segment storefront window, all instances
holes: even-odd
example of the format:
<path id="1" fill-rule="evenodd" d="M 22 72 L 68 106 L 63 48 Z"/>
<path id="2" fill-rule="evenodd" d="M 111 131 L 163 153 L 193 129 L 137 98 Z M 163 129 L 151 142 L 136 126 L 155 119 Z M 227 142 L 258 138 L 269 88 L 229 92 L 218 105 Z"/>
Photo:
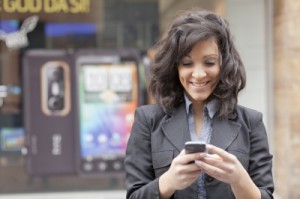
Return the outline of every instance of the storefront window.
<path id="1" fill-rule="evenodd" d="M 141 57 L 152 46 L 159 36 L 159 19 L 158 0 L 96 0 L 60 1 L 46 0 L 42 1 L 34 0 L 1 0 L 0 5 L 0 193 L 7 193 L 53 191 L 124 189 L 124 175 L 120 172 L 115 175 L 111 171 L 107 176 L 103 173 L 93 173 L 93 175 L 81 175 L 75 171 L 53 175 L 49 174 L 39 175 L 30 171 L 32 164 L 45 164 L 45 162 L 28 163 L 28 151 L 33 144 L 33 139 L 27 136 L 33 132 L 28 132 L 24 127 L 24 122 L 34 118 L 33 123 L 44 125 L 42 119 L 35 118 L 24 112 L 28 104 L 24 104 L 24 96 L 36 91 L 25 88 L 27 80 L 24 74 L 31 75 L 35 71 L 28 72 L 30 67 L 24 63 L 29 52 L 66 52 L 72 52 L 75 58 L 76 53 L 85 49 L 89 52 L 99 52 L 103 50 L 120 52 L 124 49 L 132 49 Z M 72 62 L 73 58 L 69 58 L 70 79 L 77 78 L 73 72 Z M 57 89 L 63 89 L 58 85 L 53 83 L 50 91 L 56 93 Z M 39 105 L 34 103 L 35 97 L 33 93 L 31 106 L 41 109 Z M 128 88 L 118 88 L 119 96 L 124 96 L 122 89 L 128 92 Z M 55 143 L 59 143 L 60 137 L 54 136 L 51 140 Z M 77 97 L 72 94 L 75 88 L 70 84 L 71 97 Z M 126 60 L 126 67 L 122 61 L 122 67 L 131 68 Z M 75 116 L 73 129 L 77 128 Z M 59 153 L 60 148 L 56 148 L 53 153 Z M 139 100 L 139 104 L 146 103 L 146 100 Z M 142 79 L 139 71 L 137 78 Z M 130 70 L 125 69 L 125 75 Z M 30 17 L 37 17 L 29 21 Z M 129 81 L 122 81 L 123 85 Z M 102 136 L 100 141 L 106 140 Z M 52 128 L 47 126 L 46 131 Z M 74 159 L 74 168 L 77 163 Z M 115 139 L 120 139 L 116 134 Z M 121 58 L 117 64 L 121 64 Z M 143 92 L 140 88 L 137 92 Z M 141 67 L 138 63 L 136 67 Z"/>

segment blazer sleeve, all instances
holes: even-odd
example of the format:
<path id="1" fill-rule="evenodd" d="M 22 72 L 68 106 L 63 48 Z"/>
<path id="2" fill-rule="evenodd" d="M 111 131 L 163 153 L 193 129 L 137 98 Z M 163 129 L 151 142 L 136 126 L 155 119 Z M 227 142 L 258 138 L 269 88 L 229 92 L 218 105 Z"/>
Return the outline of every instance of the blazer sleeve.
<path id="1" fill-rule="evenodd" d="M 274 186 L 272 174 L 272 160 L 273 156 L 270 154 L 268 140 L 266 130 L 264 124 L 262 120 L 262 114 L 258 112 L 256 117 L 254 122 L 253 120 L 250 138 L 251 145 L 249 166 L 248 170 L 249 174 L 253 181 L 260 190 L 262 199 L 272 199 L 273 197 Z"/>
<path id="2" fill-rule="evenodd" d="M 130 137 L 127 144 L 126 154 L 125 161 L 125 182 L 127 191 L 126 198 L 129 199 L 159 199 L 158 179 L 155 179 L 155 176 L 152 164 L 151 149 L 151 127 L 147 122 L 144 110 L 142 108 L 138 108 L 135 112 L 134 124 L 133 125 Z"/>

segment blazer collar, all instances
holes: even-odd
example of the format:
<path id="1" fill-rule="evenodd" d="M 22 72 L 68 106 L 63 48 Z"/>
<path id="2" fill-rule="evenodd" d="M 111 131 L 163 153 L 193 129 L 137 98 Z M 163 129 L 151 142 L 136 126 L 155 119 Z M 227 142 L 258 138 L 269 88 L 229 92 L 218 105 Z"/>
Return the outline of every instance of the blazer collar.
<path id="1" fill-rule="evenodd" d="M 173 111 L 169 118 L 162 123 L 162 129 L 166 136 L 173 145 L 180 151 L 184 148 L 185 141 L 190 141 L 191 139 L 189 131 L 187 114 L 185 108 L 186 108 L 183 102 L 177 109 Z M 222 118 L 215 116 L 213 120 L 212 135 L 211 140 L 211 144 L 223 149 L 226 150 L 235 139 L 239 132 L 241 126 L 240 124 L 228 119 Z"/>
<path id="2" fill-rule="evenodd" d="M 172 112 L 169 118 L 162 123 L 162 129 L 166 136 L 175 147 L 176 148 L 180 151 L 184 148 L 184 146 L 185 142 L 191 140 L 190 134 L 189 131 L 187 115 L 185 108 L 185 104 L 183 102 L 179 107 Z"/>
<path id="3" fill-rule="evenodd" d="M 212 132 L 213 130 L 212 135 L 210 143 L 213 145 L 214 145 L 225 150 L 228 148 L 238 135 L 241 125 L 238 123 L 228 119 L 217 117 L 215 117 L 213 123 Z"/>

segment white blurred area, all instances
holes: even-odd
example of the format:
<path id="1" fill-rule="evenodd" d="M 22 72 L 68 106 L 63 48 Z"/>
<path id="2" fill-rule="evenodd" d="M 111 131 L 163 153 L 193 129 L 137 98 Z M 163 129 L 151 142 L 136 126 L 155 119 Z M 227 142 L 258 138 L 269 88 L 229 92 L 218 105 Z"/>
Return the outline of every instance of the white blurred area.
<path id="1" fill-rule="evenodd" d="M 50 193 L 42 193 L 14 194 L 2 195 L 1 194 L 0 199 L 124 199 L 126 196 L 126 191 L 118 190 L 115 190 L 111 191 L 107 191 L 87 192 L 70 192 Z"/>

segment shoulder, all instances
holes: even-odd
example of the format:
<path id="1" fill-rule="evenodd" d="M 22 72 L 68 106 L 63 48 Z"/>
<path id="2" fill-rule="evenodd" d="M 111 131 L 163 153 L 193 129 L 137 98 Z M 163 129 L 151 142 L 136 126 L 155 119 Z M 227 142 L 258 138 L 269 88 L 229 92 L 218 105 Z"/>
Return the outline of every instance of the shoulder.
<path id="1" fill-rule="evenodd" d="M 143 105 L 137 108 L 135 112 L 133 128 L 134 129 L 138 127 L 138 128 L 147 127 L 148 130 L 152 131 L 155 129 L 161 128 L 160 127 L 162 122 L 165 120 L 166 114 L 159 106 L 155 104 L 150 104 L 152 105 Z"/>
<path id="2" fill-rule="evenodd" d="M 237 115 L 240 116 L 244 117 L 253 118 L 262 117 L 262 113 L 256 110 L 249 108 L 239 105 L 237 105 L 236 112 L 237 110 Z"/>
<path id="3" fill-rule="evenodd" d="M 161 107 L 156 104 L 150 104 L 148 105 L 144 105 L 140 106 L 135 110 L 139 112 L 144 112 L 148 114 L 146 115 L 164 115 L 165 113 Z"/>
<path id="4" fill-rule="evenodd" d="M 156 104 L 152 104 L 148 105 L 143 105 L 137 108 L 136 111 L 136 115 L 143 115 L 147 120 L 149 119 L 153 119 L 158 120 L 163 118 L 166 114 L 161 107 Z"/>
<path id="5" fill-rule="evenodd" d="M 237 120 L 241 122 L 241 123 L 245 123 L 247 126 L 251 126 L 252 128 L 256 126 L 262 122 L 263 118 L 263 117 L 262 113 L 256 110 L 239 105 L 238 104 L 236 110 L 237 116 Z"/>

